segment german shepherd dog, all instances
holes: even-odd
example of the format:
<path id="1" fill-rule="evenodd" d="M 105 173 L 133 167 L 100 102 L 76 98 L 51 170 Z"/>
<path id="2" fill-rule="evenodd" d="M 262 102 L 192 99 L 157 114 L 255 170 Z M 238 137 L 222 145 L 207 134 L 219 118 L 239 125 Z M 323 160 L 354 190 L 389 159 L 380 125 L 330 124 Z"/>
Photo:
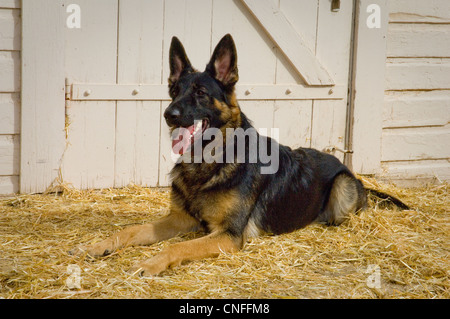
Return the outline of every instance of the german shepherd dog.
<path id="1" fill-rule="evenodd" d="M 155 275 L 186 261 L 218 256 L 222 252 L 236 252 L 245 244 L 247 238 L 265 233 L 278 234 L 294 231 L 315 221 L 333 225 L 342 223 L 348 215 L 366 207 L 367 198 L 363 185 L 336 157 L 313 149 L 305 148 L 292 149 L 286 146 L 280 145 L 270 138 L 258 134 L 258 139 L 278 148 L 278 170 L 270 174 L 261 174 L 261 168 L 265 166 L 259 155 L 256 161 L 239 161 L 192 162 L 178 161 L 170 172 L 172 181 L 169 213 L 166 217 L 148 224 L 132 226 L 96 244 L 78 249 L 78 253 L 83 252 L 93 256 L 104 256 L 124 246 L 149 245 L 188 232 L 204 230 L 208 235 L 172 245 L 155 256 L 134 266 L 130 271 L 144 275 Z M 184 128 L 201 136 L 211 127 L 224 132 L 228 129 L 252 129 L 252 124 L 241 110 L 236 99 L 234 88 L 238 80 L 237 56 L 234 41 L 228 33 L 218 43 L 204 72 L 196 71 L 192 66 L 180 41 L 173 36 L 170 48 L 170 60 L 169 93 L 172 101 L 163 114 L 170 129 Z M 204 148 L 213 141 L 202 140 L 200 147 Z M 245 145 L 245 156 L 249 158 L 249 145 Z M 231 149 L 224 147 L 221 157 Z M 201 123 L 201 129 L 194 125 L 194 121 Z M 194 156 L 188 151 L 182 157 Z"/>

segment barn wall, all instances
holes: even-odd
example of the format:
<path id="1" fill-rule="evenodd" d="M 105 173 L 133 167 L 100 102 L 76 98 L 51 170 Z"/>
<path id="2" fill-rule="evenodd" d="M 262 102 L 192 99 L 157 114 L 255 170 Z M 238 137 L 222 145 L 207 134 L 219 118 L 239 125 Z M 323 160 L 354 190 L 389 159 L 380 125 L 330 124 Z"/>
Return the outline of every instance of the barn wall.
<path id="1" fill-rule="evenodd" d="M 390 0 L 389 5 L 389 21 L 387 39 L 385 87 L 385 96 L 382 117 L 382 148 L 381 162 L 382 176 L 409 184 L 429 181 L 450 180 L 450 31 L 450 2 L 446 0 L 423 1 L 419 0 Z"/>
<path id="2" fill-rule="evenodd" d="M 20 0 L 0 0 L 0 109 L 0 194 L 8 194 L 18 192 L 19 188 L 20 158 L 20 78 L 20 68 L 21 62 L 20 58 L 21 44 L 21 25 Z"/>

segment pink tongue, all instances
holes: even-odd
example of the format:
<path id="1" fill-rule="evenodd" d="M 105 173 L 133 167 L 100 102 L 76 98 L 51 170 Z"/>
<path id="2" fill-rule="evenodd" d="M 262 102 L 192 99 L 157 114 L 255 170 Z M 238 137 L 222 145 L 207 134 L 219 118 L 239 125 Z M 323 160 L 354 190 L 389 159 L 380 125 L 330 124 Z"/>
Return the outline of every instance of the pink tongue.
<path id="1" fill-rule="evenodd" d="M 193 136 L 190 136 L 193 134 L 195 127 L 196 126 L 192 125 L 186 128 L 180 128 L 178 131 L 178 135 L 174 138 L 172 140 L 172 149 L 175 154 L 178 154 L 183 155 L 190 146 L 192 144 Z"/>

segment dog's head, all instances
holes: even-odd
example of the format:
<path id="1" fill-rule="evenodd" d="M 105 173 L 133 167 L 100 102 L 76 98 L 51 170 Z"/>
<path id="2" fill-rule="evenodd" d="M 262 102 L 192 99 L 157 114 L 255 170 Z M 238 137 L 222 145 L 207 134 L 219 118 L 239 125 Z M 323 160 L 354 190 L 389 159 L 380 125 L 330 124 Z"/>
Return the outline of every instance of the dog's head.
<path id="1" fill-rule="evenodd" d="M 197 72 L 192 66 L 180 41 L 176 37 L 172 38 L 169 61 L 170 62 L 169 91 L 172 102 L 165 110 L 164 115 L 166 122 L 172 131 L 177 128 L 184 128 L 188 130 L 192 141 L 198 138 L 209 128 L 217 128 L 223 131 L 228 127 L 235 128 L 240 126 L 240 109 L 235 98 L 234 87 L 238 79 L 237 57 L 235 45 L 231 35 L 226 34 L 217 45 L 204 72 Z"/>

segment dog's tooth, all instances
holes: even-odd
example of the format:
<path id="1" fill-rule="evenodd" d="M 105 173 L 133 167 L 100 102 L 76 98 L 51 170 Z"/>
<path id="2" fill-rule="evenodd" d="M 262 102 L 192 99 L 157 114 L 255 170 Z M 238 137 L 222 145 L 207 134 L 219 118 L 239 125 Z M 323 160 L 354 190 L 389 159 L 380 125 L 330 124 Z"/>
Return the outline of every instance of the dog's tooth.
<path id="1" fill-rule="evenodd" d="M 195 125 L 194 134 L 201 130 L 202 126 L 202 122 L 201 121 L 197 121 L 197 124 Z"/>

